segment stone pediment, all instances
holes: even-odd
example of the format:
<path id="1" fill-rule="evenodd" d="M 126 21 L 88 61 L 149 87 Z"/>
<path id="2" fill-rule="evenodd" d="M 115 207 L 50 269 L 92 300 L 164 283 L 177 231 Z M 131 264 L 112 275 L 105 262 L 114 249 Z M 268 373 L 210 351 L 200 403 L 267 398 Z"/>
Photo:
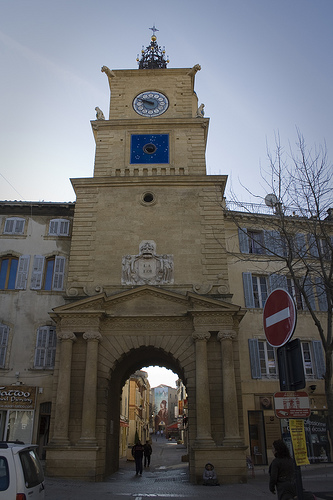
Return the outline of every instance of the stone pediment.
<path id="1" fill-rule="evenodd" d="M 106 316 L 115 317 L 149 317 L 184 316 L 189 314 L 212 313 L 225 313 L 239 316 L 243 316 L 245 312 L 241 310 L 240 306 L 210 298 L 199 296 L 195 293 L 189 292 L 185 295 L 180 294 L 164 290 L 153 286 L 144 285 L 111 296 L 107 296 L 103 293 L 89 298 L 80 299 L 73 303 L 58 307 L 53 310 L 55 315 L 76 315 L 81 314 Z"/>

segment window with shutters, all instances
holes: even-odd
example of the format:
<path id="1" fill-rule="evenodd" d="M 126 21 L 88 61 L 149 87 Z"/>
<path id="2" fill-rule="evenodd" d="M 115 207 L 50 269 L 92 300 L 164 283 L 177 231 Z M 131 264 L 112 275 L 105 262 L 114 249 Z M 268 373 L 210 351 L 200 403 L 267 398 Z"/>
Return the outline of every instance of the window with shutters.
<path id="1" fill-rule="evenodd" d="M 49 233 L 47 233 L 51 236 L 68 236 L 69 234 L 70 221 L 66 219 L 53 219 L 50 221 L 49 228 Z"/>
<path id="2" fill-rule="evenodd" d="M 12 218 L 7 218 L 5 221 L 4 229 L 3 233 L 6 234 L 19 235 L 24 234 L 25 220 L 26 219 L 15 217 L 10 217 Z"/>
<path id="3" fill-rule="evenodd" d="M 0 290 L 22 290 L 26 288 L 27 279 L 29 268 L 30 256 L 26 255 L 18 258 L 13 256 L 3 256 L 0 260 Z"/>
<path id="4" fill-rule="evenodd" d="M 34 368 L 53 368 L 54 366 L 56 350 L 56 344 L 57 340 L 56 335 L 56 331 L 55 327 L 47 326 L 43 326 L 37 329 L 37 336 L 35 354 L 35 359 Z"/>
<path id="5" fill-rule="evenodd" d="M 8 344 L 9 330 L 8 326 L 0 323 L 0 368 L 5 368 L 6 356 Z"/>
<path id="6" fill-rule="evenodd" d="M 66 261 L 65 257 L 59 256 L 54 256 L 47 258 L 40 255 L 34 255 L 33 268 L 31 280 L 31 289 L 38 290 L 47 290 L 60 291 L 64 289 L 64 283 L 65 265 Z"/>
<path id="7" fill-rule="evenodd" d="M 245 301 L 245 306 L 251 308 L 263 308 L 266 301 L 268 294 L 267 276 L 254 275 L 249 272 L 241 274 L 243 275 L 243 281 Z"/>
<path id="8" fill-rule="evenodd" d="M 286 278 L 287 286 L 287 290 L 292 298 L 293 298 L 297 309 L 302 310 L 306 309 L 304 299 L 301 294 L 299 290 L 296 286 L 293 279 L 288 277 Z"/>
<path id="9" fill-rule="evenodd" d="M 249 253 L 256 254 L 262 254 L 264 253 L 264 249 L 263 247 L 264 243 L 263 232 L 261 231 L 255 231 L 249 230 L 247 231 L 249 248 Z"/>
<path id="10" fill-rule="evenodd" d="M 309 342 L 301 342 L 302 354 L 303 358 L 304 368 L 306 378 L 314 378 L 315 375 L 313 363 L 311 351 L 311 343 Z"/>
<path id="11" fill-rule="evenodd" d="M 264 341 L 258 341 L 259 354 L 261 373 L 262 377 L 269 378 L 277 378 L 277 371 L 276 354 L 275 350 L 268 342 Z"/>
<path id="12" fill-rule="evenodd" d="M 252 379 L 273 378 L 277 378 L 278 376 L 277 364 L 276 355 L 276 351 L 267 341 L 255 339 L 249 339 L 249 350 L 251 369 Z"/>

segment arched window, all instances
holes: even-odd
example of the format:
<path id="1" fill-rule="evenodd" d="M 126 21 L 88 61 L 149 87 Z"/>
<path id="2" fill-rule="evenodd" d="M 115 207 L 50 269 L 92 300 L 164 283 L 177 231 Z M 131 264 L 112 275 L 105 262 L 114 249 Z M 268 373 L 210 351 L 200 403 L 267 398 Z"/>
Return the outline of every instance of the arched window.
<path id="1" fill-rule="evenodd" d="M 0 289 L 2 290 L 25 289 L 26 287 L 27 277 L 29 268 L 30 256 L 26 255 L 20 257 L 10 256 L 3 256 L 0 260 Z"/>
<path id="2" fill-rule="evenodd" d="M 65 263 L 66 261 L 65 257 L 59 256 L 52 256 L 48 258 L 39 255 L 35 255 L 34 258 L 32 275 L 31 282 L 31 289 L 39 290 L 38 289 L 59 291 L 63 290 L 64 284 Z"/>

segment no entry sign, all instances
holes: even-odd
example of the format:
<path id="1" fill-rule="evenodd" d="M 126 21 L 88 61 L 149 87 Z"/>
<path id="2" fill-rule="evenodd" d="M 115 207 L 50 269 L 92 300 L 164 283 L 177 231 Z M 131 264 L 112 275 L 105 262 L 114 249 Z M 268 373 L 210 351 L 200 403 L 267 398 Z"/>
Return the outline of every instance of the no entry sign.
<path id="1" fill-rule="evenodd" d="M 266 337 L 269 344 L 274 347 L 281 347 L 289 341 L 293 334 L 295 329 L 297 316 L 294 301 L 287 291 L 283 289 L 275 289 L 268 297 L 265 304 L 263 312 L 263 324 Z"/>

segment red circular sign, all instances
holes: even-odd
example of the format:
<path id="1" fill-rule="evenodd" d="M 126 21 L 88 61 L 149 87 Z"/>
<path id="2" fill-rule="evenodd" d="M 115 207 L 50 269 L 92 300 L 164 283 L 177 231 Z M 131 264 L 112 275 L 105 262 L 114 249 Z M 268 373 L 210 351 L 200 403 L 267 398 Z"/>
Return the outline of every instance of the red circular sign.
<path id="1" fill-rule="evenodd" d="M 265 304 L 263 312 L 263 324 L 266 337 L 269 344 L 274 347 L 281 347 L 289 341 L 293 334 L 295 329 L 297 316 L 295 305 L 293 300 L 289 293 L 282 289 L 275 289 L 268 297 Z"/>

